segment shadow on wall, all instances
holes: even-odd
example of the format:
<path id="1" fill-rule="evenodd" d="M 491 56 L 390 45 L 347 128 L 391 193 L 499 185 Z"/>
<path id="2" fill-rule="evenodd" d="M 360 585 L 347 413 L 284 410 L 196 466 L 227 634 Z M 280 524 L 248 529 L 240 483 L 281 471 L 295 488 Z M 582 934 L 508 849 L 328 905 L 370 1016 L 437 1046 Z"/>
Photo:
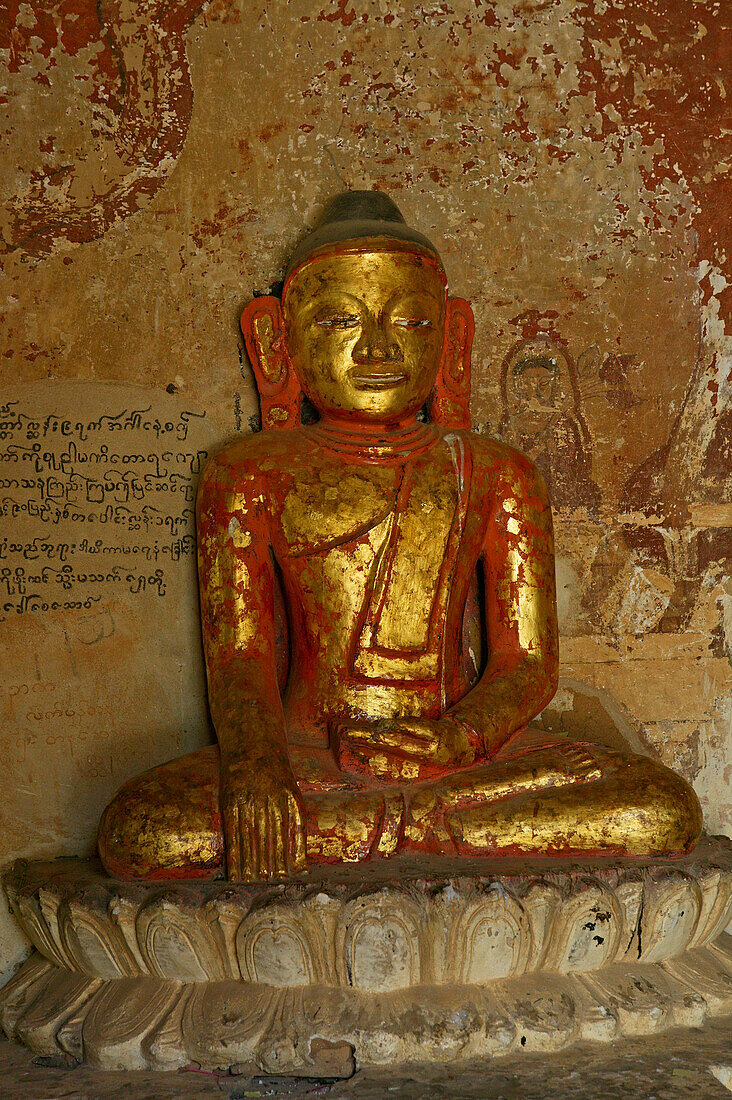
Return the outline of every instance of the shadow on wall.
<path id="1" fill-rule="evenodd" d="M 533 724 L 553 734 L 580 741 L 589 741 L 613 749 L 626 750 L 629 746 L 633 752 L 659 760 L 659 755 L 644 736 L 641 724 L 630 719 L 608 692 L 596 689 L 580 681 L 561 677 L 556 695 Z"/>

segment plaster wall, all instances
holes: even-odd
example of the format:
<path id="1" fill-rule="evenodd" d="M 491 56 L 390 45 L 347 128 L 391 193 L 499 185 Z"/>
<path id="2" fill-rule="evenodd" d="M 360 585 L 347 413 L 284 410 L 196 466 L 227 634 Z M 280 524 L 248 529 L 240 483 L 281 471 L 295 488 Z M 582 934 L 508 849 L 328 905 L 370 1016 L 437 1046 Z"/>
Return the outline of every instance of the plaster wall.
<path id="1" fill-rule="evenodd" d="M 710 832 L 730 832 L 730 647 L 732 643 L 729 356 L 729 184 L 724 174 L 729 64 L 721 0 L 510 0 L 403 3 L 399 0 L 213 0 L 55 0 L 51 3 L 8 1 L 0 17 L 2 172 L 0 176 L 2 383 L 0 426 L 0 852 L 3 859 L 91 853 L 99 810 L 127 776 L 210 740 L 196 610 L 192 500 L 204 455 L 257 423 L 257 399 L 237 323 L 243 304 L 280 280 L 288 253 L 331 196 L 348 187 L 381 187 L 441 249 L 453 292 L 471 299 L 476 313 L 472 423 L 529 451 L 547 475 L 555 505 L 562 640 L 562 685 L 541 720 L 550 729 L 619 736 L 680 771 L 697 788 Z M 0 969 L 9 970 L 26 948 L 6 915 L 0 914 Z M 539 386 L 544 412 L 533 419 L 524 406 L 528 385 Z"/>

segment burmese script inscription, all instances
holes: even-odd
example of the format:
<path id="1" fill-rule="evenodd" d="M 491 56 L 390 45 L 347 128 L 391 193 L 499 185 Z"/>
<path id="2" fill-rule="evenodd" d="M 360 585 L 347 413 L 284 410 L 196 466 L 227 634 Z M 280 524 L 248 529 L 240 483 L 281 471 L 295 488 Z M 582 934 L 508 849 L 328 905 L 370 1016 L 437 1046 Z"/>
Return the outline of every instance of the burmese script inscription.
<path id="1" fill-rule="evenodd" d="M 122 592 L 134 594 L 149 592 L 163 598 L 170 593 L 170 568 L 196 552 L 193 525 L 196 479 L 209 453 L 202 443 L 206 413 L 185 409 L 155 410 L 143 392 L 135 403 L 110 390 L 109 400 L 75 410 L 68 400 L 41 409 L 28 399 L 5 400 L 0 407 L 0 515 L 4 532 L 0 545 L 0 618 L 28 612 L 89 611 L 101 605 L 107 596 Z"/>
<path id="2" fill-rule="evenodd" d="M 180 396 L 122 385 L 57 383 L 6 388 L 0 407 L 0 641 L 5 655 L 0 670 L 0 781 L 13 803 L 6 820 L 14 838 L 0 836 L 7 850 L 20 854 L 51 842 L 29 835 L 29 825 L 39 817 L 32 804 L 41 788 L 48 800 L 46 836 L 56 837 L 51 854 L 91 844 L 96 816 L 106 797 L 131 773 L 208 739 L 197 599 L 194 514 L 198 477 L 220 432 L 203 410 Z M 78 807 L 74 816 L 67 813 L 72 799 Z"/>

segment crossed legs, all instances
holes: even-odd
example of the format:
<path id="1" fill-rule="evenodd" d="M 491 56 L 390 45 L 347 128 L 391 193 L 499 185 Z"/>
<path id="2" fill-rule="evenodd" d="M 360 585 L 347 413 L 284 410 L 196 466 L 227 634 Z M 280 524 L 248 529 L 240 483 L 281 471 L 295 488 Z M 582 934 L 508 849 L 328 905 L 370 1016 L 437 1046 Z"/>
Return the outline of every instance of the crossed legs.
<path id="1" fill-rule="evenodd" d="M 527 730 L 515 735 L 492 761 L 420 785 L 354 785 L 352 777 L 344 775 L 342 788 L 330 783 L 300 782 L 306 813 L 308 862 L 314 864 L 353 862 L 407 852 L 456 856 L 539 854 L 558 855 L 679 855 L 693 847 L 701 831 L 701 809 L 691 786 L 667 768 L 644 757 L 591 744 L 548 738 L 538 731 Z M 99 825 L 99 851 L 107 871 L 124 878 L 153 879 L 169 878 L 208 879 L 224 876 L 225 852 L 219 800 L 219 747 L 211 746 L 165 764 L 127 782 L 108 806 Z"/>

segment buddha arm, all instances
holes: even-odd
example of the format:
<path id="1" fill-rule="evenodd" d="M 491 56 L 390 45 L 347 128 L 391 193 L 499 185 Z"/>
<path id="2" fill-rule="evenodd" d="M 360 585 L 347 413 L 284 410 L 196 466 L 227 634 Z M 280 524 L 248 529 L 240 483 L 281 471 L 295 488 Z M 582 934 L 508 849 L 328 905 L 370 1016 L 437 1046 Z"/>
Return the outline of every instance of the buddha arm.
<path id="1" fill-rule="evenodd" d="M 276 680 L 274 644 L 274 578 L 261 491 L 252 475 L 239 476 L 229 467 L 216 460 L 205 469 L 197 500 L 198 553 L 202 622 L 211 711 L 223 754 L 265 758 L 279 746 L 285 751 L 284 716 Z"/>
<path id="2" fill-rule="evenodd" d="M 551 510 L 541 475 L 523 456 L 516 456 L 502 475 L 493 512 L 489 521 L 483 553 L 486 601 L 485 610 L 489 652 L 488 664 L 478 684 L 448 712 L 450 716 L 474 731 L 486 757 L 493 755 L 512 733 L 526 724 L 550 701 L 556 690 L 558 670 L 558 646 L 552 521 Z"/>
<path id="3" fill-rule="evenodd" d="M 276 677 L 274 622 L 274 579 L 264 489 L 257 475 L 219 459 L 209 464 L 202 479 L 197 502 L 198 550 L 202 621 L 210 706 L 221 750 L 222 768 L 222 806 L 229 878 L 259 878 L 296 869 L 304 864 L 304 834 L 298 793 L 287 750 L 284 715 Z"/>

